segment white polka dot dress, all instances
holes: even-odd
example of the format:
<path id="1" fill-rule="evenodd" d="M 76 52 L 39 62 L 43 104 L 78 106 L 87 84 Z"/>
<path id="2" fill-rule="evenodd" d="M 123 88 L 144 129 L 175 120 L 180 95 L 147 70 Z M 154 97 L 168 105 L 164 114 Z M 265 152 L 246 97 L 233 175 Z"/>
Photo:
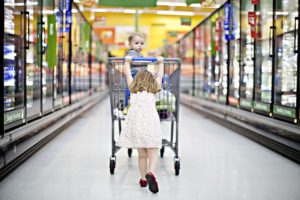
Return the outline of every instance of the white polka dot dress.
<path id="1" fill-rule="evenodd" d="M 159 116 L 156 109 L 155 102 L 155 98 L 154 94 L 143 91 L 144 92 L 131 93 L 130 100 L 130 107 L 122 127 L 121 134 L 117 146 L 121 147 L 130 148 L 162 148 L 161 126 Z"/>

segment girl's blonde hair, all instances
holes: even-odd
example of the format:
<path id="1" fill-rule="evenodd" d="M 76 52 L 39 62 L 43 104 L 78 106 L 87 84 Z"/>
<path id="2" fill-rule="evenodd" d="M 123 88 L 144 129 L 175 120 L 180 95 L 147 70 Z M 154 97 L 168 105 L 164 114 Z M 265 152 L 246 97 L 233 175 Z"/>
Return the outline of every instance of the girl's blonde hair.
<path id="1" fill-rule="evenodd" d="M 148 70 L 144 70 L 137 73 L 135 78 L 131 84 L 130 84 L 129 88 L 132 93 L 135 93 L 145 91 L 152 93 L 156 93 L 156 92 L 160 91 L 161 88 L 159 86 L 157 82 L 154 78 L 151 72 L 147 71 Z"/>
<path id="2" fill-rule="evenodd" d="M 138 36 L 144 39 L 145 39 L 145 35 L 143 33 L 133 32 L 135 33 L 131 33 L 128 38 L 128 42 L 131 43 L 131 41 L 132 41 L 134 37 Z"/>

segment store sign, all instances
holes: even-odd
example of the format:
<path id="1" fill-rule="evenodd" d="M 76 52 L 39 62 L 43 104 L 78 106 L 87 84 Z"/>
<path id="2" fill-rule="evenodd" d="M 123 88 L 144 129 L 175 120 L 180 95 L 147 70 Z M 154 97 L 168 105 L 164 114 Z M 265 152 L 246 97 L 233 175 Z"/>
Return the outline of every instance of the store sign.
<path id="1" fill-rule="evenodd" d="M 191 24 L 191 20 L 192 22 L 191 18 L 186 18 L 182 17 L 181 20 L 181 25 L 186 25 L 190 26 Z"/>
<path id="2" fill-rule="evenodd" d="M 225 31 L 229 31 L 230 29 L 230 5 L 228 2 L 226 5 L 225 3 L 224 9 L 225 15 L 223 25 Z"/>
<path id="3" fill-rule="evenodd" d="M 256 12 L 252 11 L 251 11 L 249 12 L 248 13 L 248 24 L 250 25 L 251 31 L 251 36 L 252 38 L 256 38 L 256 34 L 257 36 L 256 31 Z"/>
<path id="4" fill-rule="evenodd" d="M 59 26 L 58 25 L 59 28 L 58 29 L 59 33 L 63 33 L 63 25 L 64 21 L 63 23 L 64 16 L 63 15 L 63 11 L 58 11 L 56 14 L 56 21 Z"/>
<path id="5" fill-rule="evenodd" d="M 24 119 L 25 115 L 25 109 L 18 109 L 20 110 L 16 110 L 9 112 L 5 113 L 4 116 L 4 123 L 5 125 L 16 121 Z"/>
<path id="6" fill-rule="evenodd" d="M 54 15 L 49 15 L 47 16 L 48 20 L 48 36 L 47 53 L 47 58 L 48 66 L 49 68 L 53 68 L 56 64 L 56 16 Z"/>
<path id="7" fill-rule="evenodd" d="M 84 43 L 85 51 L 88 52 L 89 52 L 90 48 L 90 26 L 87 22 L 84 27 Z"/>
<path id="8" fill-rule="evenodd" d="M 232 33 L 234 29 L 234 28 L 231 29 L 230 20 L 231 22 L 231 15 L 233 19 L 233 17 L 234 17 L 232 12 L 234 12 L 234 9 L 231 9 L 231 7 L 230 3 L 226 3 L 224 6 L 224 13 L 225 17 L 224 15 L 223 27 L 225 34 L 225 39 L 228 40 L 233 40 L 235 37 L 233 33 Z M 232 18 L 232 26 L 233 28 L 234 26 L 233 21 L 234 21 Z"/>
<path id="9" fill-rule="evenodd" d="M 69 32 L 71 27 L 72 19 L 72 7 L 71 0 L 66 0 L 66 14 L 65 12 L 66 17 L 65 32 Z"/>
<path id="10" fill-rule="evenodd" d="M 70 32 L 72 20 L 72 11 L 66 11 L 66 21 L 65 28 L 65 32 Z"/>
<path id="11" fill-rule="evenodd" d="M 256 24 L 256 12 L 249 11 L 248 14 L 248 24 L 251 26 L 255 26 Z"/>

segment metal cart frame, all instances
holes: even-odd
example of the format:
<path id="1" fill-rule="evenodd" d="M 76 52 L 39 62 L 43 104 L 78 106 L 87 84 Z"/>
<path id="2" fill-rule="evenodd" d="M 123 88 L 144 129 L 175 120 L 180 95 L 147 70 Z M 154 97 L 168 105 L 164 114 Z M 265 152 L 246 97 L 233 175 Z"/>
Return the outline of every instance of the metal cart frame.
<path id="1" fill-rule="evenodd" d="M 175 175 L 179 175 L 180 165 L 180 160 L 178 154 L 178 138 L 179 132 L 178 128 L 179 118 L 180 74 L 181 68 L 180 59 L 176 58 L 164 58 L 164 76 L 162 84 L 162 93 L 159 92 L 156 105 L 161 121 L 170 121 L 171 127 L 170 140 L 164 139 L 162 141 L 162 147 L 160 150 L 160 156 L 164 157 L 165 147 L 170 147 L 173 151 L 175 155 L 174 158 L 174 163 Z M 117 146 L 115 138 L 115 126 L 117 123 L 119 135 L 121 133 L 122 127 L 122 122 L 125 118 L 123 112 L 128 104 L 128 99 L 130 94 L 124 74 L 122 72 L 125 61 L 125 58 L 118 58 L 112 57 L 108 59 L 108 68 L 111 110 L 112 130 L 112 154 L 110 158 L 110 173 L 113 174 L 116 166 L 116 154 L 120 148 Z M 131 69 L 137 68 L 139 71 L 142 68 L 147 68 L 148 64 L 153 64 L 157 63 L 157 58 L 132 58 Z M 132 153 L 132 149 L 128 149 L 128 156 L 131 157 Z"/>

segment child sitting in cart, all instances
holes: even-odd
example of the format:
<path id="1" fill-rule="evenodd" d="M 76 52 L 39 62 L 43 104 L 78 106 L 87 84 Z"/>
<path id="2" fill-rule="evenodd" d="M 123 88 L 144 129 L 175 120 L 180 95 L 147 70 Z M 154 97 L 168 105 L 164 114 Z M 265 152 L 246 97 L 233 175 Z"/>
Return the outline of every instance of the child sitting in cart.
<path id="1" fill-rule="evenodd" d="M 123 71 L 131 93 L 130 104 L 130 108 L 124 122 L 118 144 L 117 146 L 128 148 L 137 149 L 138 153 L 138 164 L 141 177 L 139 183 L 141 187 L 146 187 L 148 184 L 150 192 L 157 193 L 159 190 L 157 181 L 155 177 L 158 161 L 158 151 L 162 146 L 161 128 L 160 119 L 155 106 L 155 93 L 160 92 L 163 73 L 163 57 L 157 57 L 158 71 L 155 79 L 152 73 L 146 70 L 142 70 L 137 73 L 135 78 L 133 79 L 130 67 L 131 63 L 132 57 L 140 53 L 144 44 L 144 37 L 138 34 L 134 34 L 133 36 L 128 38 L 132 49 L 125 58 L 125 62 Z M 148 163 L 148 158 L 149 160 L 149 166 Z"/>

